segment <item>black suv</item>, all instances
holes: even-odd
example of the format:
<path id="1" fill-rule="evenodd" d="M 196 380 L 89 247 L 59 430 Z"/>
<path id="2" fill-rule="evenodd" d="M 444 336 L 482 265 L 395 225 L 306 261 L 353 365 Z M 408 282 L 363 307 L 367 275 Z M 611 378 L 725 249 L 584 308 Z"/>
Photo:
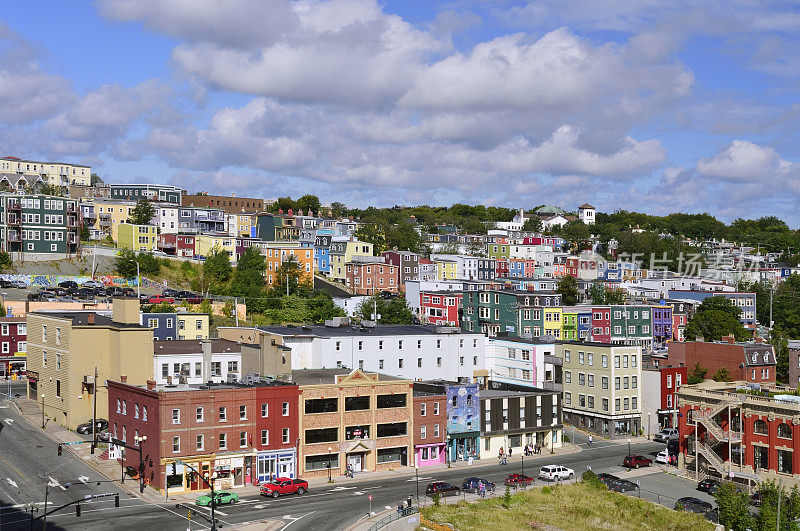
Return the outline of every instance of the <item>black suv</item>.
<path id="1" fill-rule="evenodd" d="M 685 510 L 702 516 L 715 524 L 718 520 L 717 511 L 711 503 L 692 497 L 683 497 L 677 501 L 674 507 L 675 510 Z"/>

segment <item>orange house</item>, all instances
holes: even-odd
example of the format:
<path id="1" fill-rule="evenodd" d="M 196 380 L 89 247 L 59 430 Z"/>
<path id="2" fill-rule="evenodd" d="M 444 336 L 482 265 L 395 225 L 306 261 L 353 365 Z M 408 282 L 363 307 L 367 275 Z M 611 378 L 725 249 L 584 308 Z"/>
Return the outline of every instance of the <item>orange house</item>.
<path id="1" fill-rule="evenodd" d="M 314 252 L 313 248 L 296 245 L 278 245 L 274 244 L 262 247 L 261 251 L 265 258 L 267 267 L 265 275 L 268 286 L 272 286 L 277 280 L 277 271 L 281 264 L 293 256 L 297 261 L 300 266 L 300 282 L 306 282 L 313 283 L 314 267 Z"/>

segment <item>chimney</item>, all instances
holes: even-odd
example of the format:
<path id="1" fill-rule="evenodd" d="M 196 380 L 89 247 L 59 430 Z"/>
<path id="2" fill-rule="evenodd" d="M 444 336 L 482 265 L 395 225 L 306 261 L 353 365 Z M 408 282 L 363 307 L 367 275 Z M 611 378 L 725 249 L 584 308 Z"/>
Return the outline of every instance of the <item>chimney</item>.
<path id="1" fill-rule="evenodd" d="M 92 325 L 96 324 L 95 323 L 95 314 L 93 313 L 89 313 L 87 316 L 87 324 Z"/>
<path id="2" fill-rule="evenodd" d="M 146 382 L 148 391 L 152 391 L 155 390 L 156 386 L 156 381 L 152 380 L 153 379 L 148 379 Z"/>
<path id="3" fill-rule="evenodd" d="M 755 339 L 755 343 L 761 344 L 765 343 L 765 342 L 764 338 L 760 337 L 756 337 Z"/>
<path id="4" fill-rule="evenodd" d="M 723 342 L 727 342 L 727 343 L 731 344 L 735 343 L 735 337 L 732 335 L 726 335 L 721 338 Z"/>
<path id="5" fill-rule="evenodd" d="M 212 344 L 210 340 L 201 340 L 202 352 L 202 365 L 203 383 L 207 383 L 211 378 L 212 349 Z"/>
<path id="6" fill-rule="evenodd" d="M 138 299 L 134 297 L 114 297 L 112 304 L 112 319 L 115 323 L 124 324 L 140 324 L 140 303 Z"/>
<path id="7" fill-rule="evenodd" d="M 127 375 L 123 375 L 125 374 L 121 375 L 120 376 L 120 382 L 123 383 L 127 383 Z"/>

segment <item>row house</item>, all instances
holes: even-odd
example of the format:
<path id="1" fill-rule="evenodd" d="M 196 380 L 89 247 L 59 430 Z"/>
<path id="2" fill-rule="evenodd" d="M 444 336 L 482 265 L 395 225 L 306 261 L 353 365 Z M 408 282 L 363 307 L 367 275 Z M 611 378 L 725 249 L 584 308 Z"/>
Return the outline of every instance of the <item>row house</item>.
<path id="1" fill-rule="evenodd" d="M 450 326 L 459 326 L 459 316 L 461 308 L 461 301 L 463 294 L 459 292 L 440 291 L 442 292 L 431 291 L 420 293 L 420 318 L 423 323 Z"/>
<path id="2" fill-rule="evenodd" d="M 637 344 L 646 349 L 651 349 L 653 342 L 652 315 L 652 307 L 645 305 L 612 305 L 608 306 L 592 306 L 592 325 L 591 340 L 604 343 L 625 344 Z"/>
<path id="3" fill-rule="evenodd" d="M 266 241 L 285 241 L 294 242 L 298 241 L 302 227 L 302 224 L 297 221 L 292 213 L 285 215 L 280 210 L 278 214 L 263 212 L 259 212 L 256 217 L 256 236 L 260 239 Z"/>
<path id="4" fill-rule="evenodd" d="M 246 252 L 248 248 L 255 246 L 259 253 L 261 253 L 263 247 L 268 244 L 254 237 L 240 236 L 236 236 L 234 243 L 234 259 L 237 263 L 241 259 L 242 255 Z"/>
<path id="5" fill-rule="evenodd" d="M 503 386 L 513 388 L 537 388 L 558 391 L 562 391 L 562 360 L 553 355 L 553 343 L 539 340 L 501 336 L 487 339 L 486 346 L 486 374 L 484 387 L 494 389 Z"/>
<path id="6" fill-rule="evenodd" d="M 430 282 L 438 280 L 437 277 L 437 268 L 436 263 L 428 259 L 420 258 L 419 265 L 419 273 L 418 280 L 424 282 Z M 411 280 L 406 280 L 407 285 Z"/>
<path id="7" fill-rule="evenodd" d="M 491 234 L 486 237 L 486 256 L 494 259 L 498 261 L 504 260 L 508 260 L 510 256 L 510 246 L 508 236 L 491 235 Z"/>
<path id="8" fill-rule="evenodd" d="M 398 267 L 399 275 L 399 289 L 405 292 L 405 283 L 409 280 L 416 280 L 419 276 L 419 265 L 420 255 L 409 251 L 401 251 L 395 250 L 384 251 L 381 256 L 383 256 L 386 263 Z"/>
<path id="9" fill-rule="evenodd" d="M 201 258 L 206 258 L 217 252 L 223 252 L 227 254 L 230 261 L 236 261 L 236 238 L 223 232 L 202 232 L 195 237 L 196 255 Z"/>
<path id="10" fill-rule="evenodd" d="M 215 491 L 266 482 L 276 477 L 297 477 L 298 411 L 299 387 L 295 384 L 277 381 L 257 381 L 251 384 L 159 385 L 151 379 L 142 386 L 108 380 L 109 430 L 113 437 L 131 445 L 141 446 L 145 469 L 143 474 L 147 482 L 156 488 L 165 490 L 165 494 L 208 490 L 207 482 L 213 482 Z M 138 468 L 139 456 L 137 452 L 126 450 L 121 464 Z M 138 443 L 138 437 L 147 437 Z"/>
<path id="11" fill-rule="evenodd" d="M 53 186 L 64 187 L 71 185 L 89 186 L 91 182 L 91 166 L 60 162 L 53 162 L 29 160 L 11 156 L 0 157 L 0 172 L 17 174 L 29 177 L 41 178 L 45 183 Z"/>
<path id="12" fill-rule="evenodd" d="M 372 243 L 358 241 L 353 237 L 334 236 L 331 241 L 329 254 L 330 268 L 329 277 L 334 280 L 338 280 L 344 283 L 346 276 L 346 264 L 353 261 L 353 257 L 370 257 L 374 256 L 374 247 Z"/>
<path id="13" fill-rule="evenodd" d="M 27 326 L 25 317 L 15 317 L 8 316 L 0 318 L 0 374 L 6 376 L 14 372 L 22 371 L 26 371 L 27 349 Z"/>
<path id="14" fill-rule="evenodd" d="M 154 184 L 112 184 L 108 184 L 110 192 L 110 198 L 118 200 L 133 201 L 147 200 L 151 202 L 157 202 L 166 203 L 174 205 L 180 205 L 181 201 L 182 189 L 170 185 Z"/>
<path id="15" fill-rule="evenodd" d="M 495 279 L 499 279 L 506 278 L 510 276 L 510 264 L 509 259 L 495 259 Z"/>
<path id="16" fill-rule="evenodd" d="M 345 285 L 357 294 L 364 295 L 376 295 L 380 293 L 399 293 L 399 286 L 400 266 L 383 262 L 384 257 L 354 257 L 354 261 L 346 263 Z"/>
<path id="17" fill-rule="evenodd" d="M 406 282 L 405 298 L 410 309 L 419 317 L 421 313 L 421 294 L 424 292 L 462 292 L 465 288 L 465 283 L 460 281 L 439 281 L 435 279 L 427 280 L 419 279 L 421 280 L 410 280 Z"/>
<path id="18" fill-rule="evenodd" d="M 447 395 L 440 389 L 432 389 L 419 382 L 414 382 L 413 389 L 414 417 L 413 421 L 414 433 L 414 454 L 416 466 L 421 467 L 446 464 L 447 460 L 446 441 L 448 413 L 447 403 Z"/>
<path id="19" fill-rule="evenodd" d="M 651 305 L 652 317 L 653 343 L 652 348 L 655 350 L 666 348 L 667 342 L 673 340 L 674 336 L 673 325 L 674 327 L 674 319 L 672 314 L 673 306 L 668 304 Z"/>
<path id="20" fill-rule="evenodd" d="M 330 273 L 330 250 L 332 238 L 332 234 L 322 234 L 318 231 L 315 237 L 314 246 L 314 250 L 315 270 L 326 275 Z"/>
<path id="21" fill-rule="evenodd" d="M 298 263 L 299 273 L 299 279 L 301 283 L 313 283 L 314 267 L 314 252 L 312 248 L 302 247 L 296 243 L 290 242 L 277 242 L 277 241 L 259 245 L 262 254 L 264 255 L 267 268 L 265 274 L 267 285 L 271 287 L 277 282 L 277 271 L 285 261 L 293 258 Z"/>
<path id="22" fill-rule="evenodd" d="M 673 299 L 696 301 L 701 302 L 709 297 L 716 296 L 721 296 L 729 300 L 731 304 L 735 306 L 741 310 L 739 317 L 742 324 L 747 328 L 753 329 L 757 325 L 756 306 L 756 293 L 751 292 L 723 291 L 671 290 L 668 293 L 668 298 Z"/>
<path id="23" fill-rule="evenodd" d="M 535 268 L 536 264 L 535 260 L 525 259 L 509 259 L 507 263 L 508 265 L 508 271 L 506 276 L 513 278 L 533 278 L 535 274 Z"/>
<path id="24" fill-rule="evenodd" d="M 225 231 L 229 235 L 237 237 L 256 237 L 256 225 L 255 227 L 256 214 L 247 212 L 227 213 L 227 211 L 224 217 L 226 226 Z"/>
<path id="25" fill-rule="evenodd" d="M 561 335 L 561 295 L 554 292 L 538 292 L 510 290 L 465 291 L 462 300 L 463 311 L 461 328 L 466 332 L 480 332 L 492 337 L 503 331 L 518 337 L 539 337 L 549 333 L 559 339 Z"/>
<path id="26" fill-rule="evenodd" d="M 13 259 L 57 259 L 66 258 L 77 254 L 80 244 L 78 234 L 80 224 L 77 200 L 53 196 L 33 194 L 20 195 L 2 194 L 0 200 L 0 249 L 11 254 Z"/>
<path id="27" fill-rule="evenodd" d="M 193 233 L 162 233 L 158 234 L 157 246 L 158 250 L 177 257 L 186 257 L 190 258 L 196 256 L 196 239 L 197 235 Z"/>
<path id="28" fill-rule="evenodd" d="M 199 340 L 208 339 L 210 326 L 209 327 L 210 318 L 208 314 L 200 313 L 177 312 L 173 313 L 149 313 L 141 312 L 140 324 L 153 329 L 153 341 L 185 340 L 190 339 Z"/>
<path id="29" fill-rule="evenodd" d="M 118 226 L 118 236 L 117 243 L 119 248 L 131 249 L 136 252 L 151 252 L 157 249 L 158 240 L 157 227 L 149 225 L 141 225 L 124 223 Z"/>
<path id="30" fill-rule="evenodd" d="M 95 211 L 94 226 L 88 227 L 103 237 L 110 237 L 115 243 L 118 238 L 118 229 L 121 224 L 127 223 L 130 218 L 132 211 L 136 207 L 136 202 L 123 200 L 94 198 Z"/>
<path id="31" fill-rule="evenodd" d="M 547 452 L 561 447 L 563 443 L 563 407 L 560 393 L 554 391 L 532 390 L 480 390 L 480 419 L 481 457 L 488 458 L 496 457 L 502 448 L 505 452 L 512 450 L 522 455 L 524 446 L 538 444 Z"/>
<path id="32" fill-rule="evenodd" d="M 496 260 L 491 258 L 478 258 L 477 280 L 486 280 L 491 281 L 495 280 L 496 276 Z"/>
<path id="33" fill-rule="evenodd" d="M 765 342 L 762 338 L 758 338 L 753 342 L 736 342 L 732 336 L 727 336 L 718 342 L 695 341 L 685 342 L 672 342 L 668 344 L 667 358 L 666 362 L 661 364 L 686 367 L 692 369 L 697 365 L 708 370 L 706 377 L 711 378 L 719 369 L 727 369 L 732 378 L 752 383 L 763 384 L 774 384 L 776 380 L 776 359 L 774 346 Z"/>
<path id="34" fill-rule="evenodd" d="M 572 306 L 570 307 L 564 307 L 562 311 L 562 336 L 564 340 L 573 341 L 583 341 L 587 339 L 591 333 L 591 328 L 592 314 L 591 307 L 583 306 Z"/>
<path id="35" fill-rule="evenodd" d="M 677 427 L 678 401 L 678 392 L 681 386 L 688 382 L 688 367 L 660 365 L 656 367 L 642 368 L 642 386 L 649 391 L 643 395 L 643 416 L 648 415 L 647 423 L 652 433 L 671 427 Z"/>

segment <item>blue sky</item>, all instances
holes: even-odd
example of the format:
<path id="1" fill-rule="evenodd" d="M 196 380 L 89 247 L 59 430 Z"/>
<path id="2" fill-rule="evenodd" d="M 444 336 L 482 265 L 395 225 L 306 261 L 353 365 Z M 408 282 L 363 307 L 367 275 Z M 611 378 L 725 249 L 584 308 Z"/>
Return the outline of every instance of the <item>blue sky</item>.
<path id="1" fill-rule="evenodd" d="M 8 155 L 89 163 L 108 181 L 168 182 L 193 190 L 270 197 L 311 193 L 355 206 L 466 202 L 523 207 L 549 202 L 571 209 L 587 201 L 606 211 L 633 209 L 651 213 L 710 212 L 725 220 L 775 214 L 800 227 L 796 205 L 800 191 L 799 151 L 800 13 L 795 2 L 614 0 L 451 2 L 340 0 L 229 0 L 225 2 L 168 0 L 99 0 L 95 2 L 15 2 L 4 6 L 4 25 L 0 27 L 0 121 L 0 143 Z"/>

